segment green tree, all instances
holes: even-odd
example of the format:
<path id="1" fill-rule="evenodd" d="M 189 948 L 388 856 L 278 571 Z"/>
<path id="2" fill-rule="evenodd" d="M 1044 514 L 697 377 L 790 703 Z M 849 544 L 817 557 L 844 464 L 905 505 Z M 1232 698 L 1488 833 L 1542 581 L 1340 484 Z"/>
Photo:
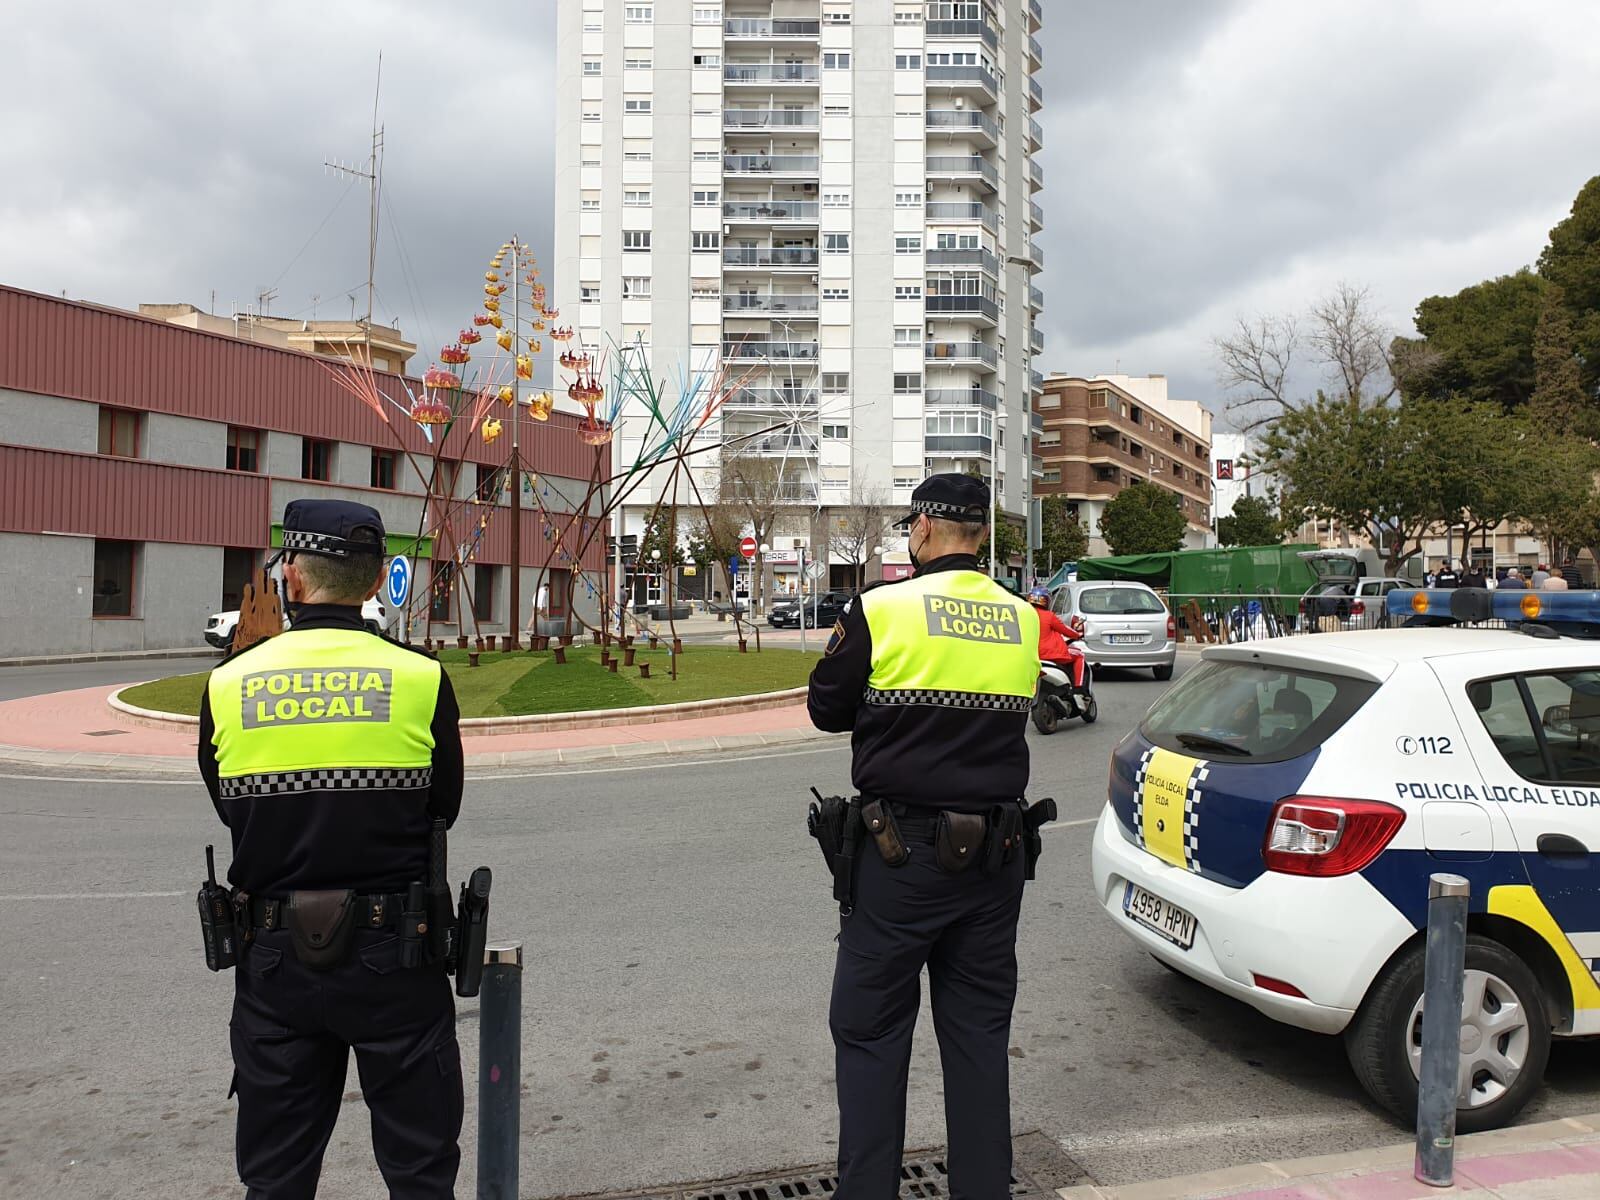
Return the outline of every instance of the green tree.
<path id="1" fill-rule="evenodd" d="M 1216 531 L 1219 544 L 1223 546 L 1263 546 L 1280 544 L 1285 533 L 1284 523 L 1272 498 L 1263 496 L 1245 496 L 1235 501 L 1231 516 L 1218 518 Z"/>
<path id="2" fill-rule="evenodd" d="M 1533 353 L 1534 332 L 1543 307 L 1544 280 L 1527 269 L 1474 285 L 1451 296 L 1432 296 L 1419 303 L 1415 320 L 1420 339 L 1395 338 L 1391 352 L 1402 393 L 1408 399 L 1443 399 L 1451 397 L 1494 402 L 1509 410 L 1527 402 L 1535 387 L 1535 369 Z"/>
<path id="3" fill-rule="evenodd" d="M 1011 522 L 996 503 L 994 519 L 994 543 L 993 548 L 999 575 L 1009 574 L 1013 559 L 1026 556 L 1026 540 L 1021 528 Z M 979 565 L 986 570 L 989 568 L 991 547 L 987 539 L 979 551 Z"/>
<path id="4" fill-rule="evenodd" d="M 1113 554 L 1120 555 L 1165 552 L 1181 548 L 1187 523 L 1177 498 L 1167 490 L 1145 481 L 1138 481 L 1124 489 L 1106 505 L 1101 517 L 1101 532 Z"/>
<path id="5" fill-rule="evenodd" d="M 1081 558 L 1087 553 L 1088 541 L 1087 532 L 1070 509 L 1066 497 L 1059 495 L 1052 495 L 1041 498 L 1041 545 L 1036 549 L 1047 557 L 1047 563 L 1055 566 Z"/>
<path id="6" fill-rule="evenodd" d="M 1534 354 L 1536 386 L 1529 403 L 1529 413 L 1543 428 L 1568 432 L 1593 441 L 1600 436 L 1600 408 L 1585 394 L 1582 376 L 1582 364 L 1575 352 L 1572 323 L 1561 288 L 1551 285 L 1535 331 Z"/>
<path id="7" fill-rule="evenodd" d="M 1560 289 L 1561 301 L 1571 322 L 1573 347 L 1582 362 L 1581 379 L 1584 393 L 1591 403 L 1600 398 L 1600 175 L 1589 180 L 1577 195 L 1569 215 L 1550 231 L 1549 240 L 1537 263 L 1542 279 Z"/>

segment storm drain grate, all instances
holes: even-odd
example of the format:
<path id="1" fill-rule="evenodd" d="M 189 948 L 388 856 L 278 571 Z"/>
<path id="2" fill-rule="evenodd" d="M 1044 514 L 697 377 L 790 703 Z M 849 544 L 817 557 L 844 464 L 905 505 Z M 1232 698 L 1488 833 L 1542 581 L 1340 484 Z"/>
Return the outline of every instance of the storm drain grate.
<path id="1" fill-rule="evenodd" d="M 790 1173 L 738 1179 L 691 1187 L 678 1191 L 639 1193 L 616 1200 L 823 1200 L 834 1195 L 838 1185 L 837 1177 L 830 1164 Z M 949 1200 L 948 1168 L 942 1157 L 923 1156 L 905 1159 L 901 1171 L 900 1200 Z M 1046 1200 L 1052 1193 L 1021 1172 L 1014 1170 L 1010 1190 L 1012 1200 Z"/>

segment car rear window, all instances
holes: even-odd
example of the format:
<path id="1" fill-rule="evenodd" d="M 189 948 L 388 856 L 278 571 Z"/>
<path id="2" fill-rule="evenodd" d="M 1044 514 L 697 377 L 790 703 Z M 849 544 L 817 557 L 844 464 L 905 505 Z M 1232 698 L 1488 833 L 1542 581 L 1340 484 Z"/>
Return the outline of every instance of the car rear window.
<path id="1" fill-rule="evenodd" d="M 1179 753 L 1221 761 L 1272 762 L 1296 757 L 1314 750 L 1346 722 L 1377 689 L 1378 685 L 1364 680 L 1267 664 L 1207 661 L 1190 671 L 1150 709 L 1140 730 L 1154 744 Z"/>
<path id="2" fill-rule="evenodd" d="M 1079 611 L 1087 615 L 1128 615 L 1162 613 L 1166 611 L 1165 606 L 1157 596 L 1150 592 L 1136 588 L 1105 587 L 1086 589 L 1080 592 L 1078 598 Z"/>

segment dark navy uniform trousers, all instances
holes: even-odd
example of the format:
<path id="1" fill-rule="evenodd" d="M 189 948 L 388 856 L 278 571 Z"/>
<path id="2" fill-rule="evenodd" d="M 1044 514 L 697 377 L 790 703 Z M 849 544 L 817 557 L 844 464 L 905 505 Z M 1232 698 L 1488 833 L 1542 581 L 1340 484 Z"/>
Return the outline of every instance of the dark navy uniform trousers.
<path id="1" fill-rule="evenodd" d="M 1023 854 L 990 876 L 977 864 L 958 874 L 946 874 L 935 864 L 932 844 L 909 841 L 910 859 L 900 867 L 887 867 L 869 839 L 862 846 L 853 912 L 842 918 L 830 1012 L 840 1113 L 840 1183 L 833 1200 L 893 1200 L 898 1196 L 905 1132 L 907 1083 L 914 1028 L 920 1007 L 920 972 L 927 966 L 934 1022 L 943 1068 L 950 1190 L 953 1200 L 1004 1200 L 1010 1193 L 1009 1033 L 1017 983 L 1016 938 L 1024 881 Z"/>
<path id="2" fill-rule="evenodd" d="M 315 1196 L 323 1155 L 341 1108 L 350 1051 L 354 1051 L 363 1096 L 370 1112 L 374 1154 L 394 1200 L 438 1200 L 453 1197 L 460 1156 L 458 1140 L 463 1116 L 463 1089 L 459 1048 L 455 1037 L 453 993 L 443 967 L 400 968 L 398 937 L 391 931 L 356 929 L 351 960 L 328 971 L 312 971 L 297 962 L 286 930 L 259 931 L 238 964 L 231 1032 L 238 1100 L 237 1159 L 248 1200 L 298 1200 Z"/>

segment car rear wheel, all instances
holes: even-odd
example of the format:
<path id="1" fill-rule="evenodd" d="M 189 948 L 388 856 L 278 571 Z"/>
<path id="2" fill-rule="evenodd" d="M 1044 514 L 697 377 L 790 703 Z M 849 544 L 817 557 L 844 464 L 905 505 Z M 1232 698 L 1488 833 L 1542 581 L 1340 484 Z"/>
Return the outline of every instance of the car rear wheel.
<path id="1" fill-rule="evenodd" d="M 1167 664 L 1158 666 L 1153 669 L 1154 678 L 1158 681 L 1169 681 L 1172 677 L 1174 672 L 1174 668 L 1173 664 Z"/>
<path id="2" fill-rule="evenodd" d="M 1521 1110 L 1542 1082 L 1552 1037 L 1545 998 L 1537 979 L 1521 959 L 1500 943 L 1478 935 L 1468 935 L 1462 1021 L 1460 1087 L 1458 1095 L 1457 1130 L 1466 1133 L 1504 1126 Z M 1345 1035 L 1346 1050 L 1357 1078 L 1372 1098 L 1402 1121 L 1415 1119 L 1420 1067 L 1424 946 L 1420 941 L 1392 963 L 1376 981 Z"/>

